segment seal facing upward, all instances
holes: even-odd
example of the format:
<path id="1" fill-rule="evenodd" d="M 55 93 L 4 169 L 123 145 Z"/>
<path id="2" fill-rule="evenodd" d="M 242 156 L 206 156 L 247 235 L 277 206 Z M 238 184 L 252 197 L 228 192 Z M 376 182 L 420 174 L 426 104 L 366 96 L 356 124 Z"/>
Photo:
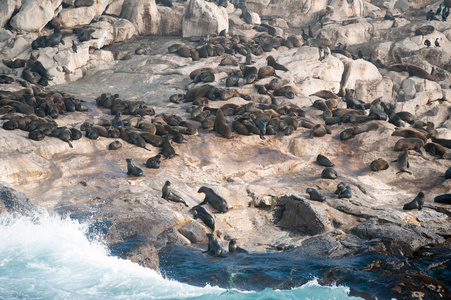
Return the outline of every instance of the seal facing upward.
<path id="1" fill-rule="evenodd" d="M 132 159 L 128 158 L 126 159 L 127 165 L 127 175 L 132 176 L 137 176 L 135 177 L 144 176 L 143 170 L 140 168 L 134 165 Z"/>

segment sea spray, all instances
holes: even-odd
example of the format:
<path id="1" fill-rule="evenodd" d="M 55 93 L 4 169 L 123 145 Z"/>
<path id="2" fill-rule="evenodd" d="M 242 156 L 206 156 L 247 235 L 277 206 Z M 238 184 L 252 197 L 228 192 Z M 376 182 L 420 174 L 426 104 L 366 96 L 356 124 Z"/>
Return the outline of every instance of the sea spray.
<path id="1" fill-rule="evenodd" d="M 86 237 L 89 226 L 70 219 L 44 214 L 33 217 L 12 218 L 6 215 L 0 216 L 0 299 L 150 299 L 292 299 L 351 299 L 347 296 L 349 289 L 345 287 L 322 287 L 314 280 L 298 288 L 290 290 L 277 290 L 267 289 L 257 292 L 230 290 L 209 286 L 197 287 L 164 278 L 154 270 L 142 267 L 137 264 L 109 255 L 108 249 L 100 243 L 91 241 Z"/>

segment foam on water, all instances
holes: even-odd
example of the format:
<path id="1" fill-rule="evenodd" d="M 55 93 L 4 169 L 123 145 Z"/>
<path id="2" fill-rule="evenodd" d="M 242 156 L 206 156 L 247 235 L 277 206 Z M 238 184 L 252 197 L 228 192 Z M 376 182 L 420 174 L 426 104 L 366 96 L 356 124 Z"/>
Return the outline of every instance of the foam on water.
<path id="1" fill-rule="evenodd" d="M 86 237 L 88 226 L 69 219 L 62 219 L 54 216 L 42 215 L 32 218 L 22 218 L 12 219 L 4 215 L 0 219 L 0 299 L 155 299 L 320 299 L 352 299 L 348 295 L 349 289 L 345 287 L 322 287 L 314 280 L 296 289 L 279 291 L 270 289 L 258 292 L 249 292 L 224 289 L 210 286 L 196 287 L 165 279 L 155 271 L 138 265 L 129 261 L 110 256 L 107 249 L 104 245 L 90 241 Z"/>

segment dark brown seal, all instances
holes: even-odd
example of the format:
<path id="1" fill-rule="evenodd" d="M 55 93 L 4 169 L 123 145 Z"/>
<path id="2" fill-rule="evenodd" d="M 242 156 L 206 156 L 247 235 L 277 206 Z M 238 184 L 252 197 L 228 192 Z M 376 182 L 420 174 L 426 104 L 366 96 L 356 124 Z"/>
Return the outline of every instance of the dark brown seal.
<path id="1" fill-rule="evenodd" d="M 216 114 L 215 120 L 214 123 L 214 130 L 222 136 L 226 138 L 231 138 L 232 136 L 232 131 L 228 125 L 227 126 L 226 120 L 222 111 L 220 110 L 218 110 Z"/>

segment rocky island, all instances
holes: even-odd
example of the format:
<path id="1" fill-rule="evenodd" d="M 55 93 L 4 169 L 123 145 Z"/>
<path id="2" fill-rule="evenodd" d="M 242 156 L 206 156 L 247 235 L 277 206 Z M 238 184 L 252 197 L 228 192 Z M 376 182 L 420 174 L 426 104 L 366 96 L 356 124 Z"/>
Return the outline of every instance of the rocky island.
<path id="1" fill-rule="evenodd" d="M 447 19 L 451 1 L 306 1 L 238 0 L 224 1 L 86 0 L 7 0 L 0 5 L 0 154 L 0 214 L 30 214 L 39 208 L 89 224 L 92 237 L 107 244 L 112 254 L 159 271 L 167 277 L 193 284 L 257 290 L 266 288 L 287 289 L 303 285 L 313 273 L 322 285 L 343 284 L 351 287 L 351 294 L 366 299 L 445 299 L 450 297 L 451 175 L 451 22 Z M 242 269 L 240 280 L 229 280 L 225 265 Z M 204 252 L 219 245 L 225 257 L 212 259 Z M 248 253 L 228 253 L 231 239 Z M 189 276 L 184 271 L 195 263 L 202 270 Z"/>

